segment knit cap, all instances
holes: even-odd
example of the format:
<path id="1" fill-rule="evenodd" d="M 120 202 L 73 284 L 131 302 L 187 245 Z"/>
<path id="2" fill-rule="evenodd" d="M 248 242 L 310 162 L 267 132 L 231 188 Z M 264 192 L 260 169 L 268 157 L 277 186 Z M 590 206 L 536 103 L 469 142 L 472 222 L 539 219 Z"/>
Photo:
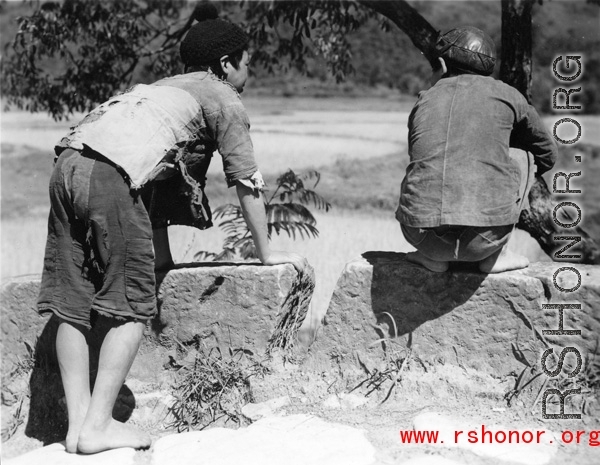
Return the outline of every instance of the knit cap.
<path id="1" fill-rule="evenodd" d="M 197 22 L 187 33 L 180 46 L 180 55 L 184 65 L 191 66 L 208 65 L 224 56 L 246 48 L 249 42 L 249 36 L 239 27 L 227 21 L 218 18 L 217 8 L 211 3 L 203 2 L 196 7 L 193 13 L 193 17 Z"/>

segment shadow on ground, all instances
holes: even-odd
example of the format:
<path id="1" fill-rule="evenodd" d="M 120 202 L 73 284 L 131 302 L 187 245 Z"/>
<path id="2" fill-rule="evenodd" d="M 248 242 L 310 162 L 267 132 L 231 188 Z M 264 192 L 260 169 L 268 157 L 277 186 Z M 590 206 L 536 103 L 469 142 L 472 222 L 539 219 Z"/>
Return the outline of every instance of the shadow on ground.
<path id="1" fill-rule="evenodd" d="M 26 436 L 37 439 L 46 445 L 65 440 L 68 426 L 66 405 L 56 352 L 55 344 L 59 320 L 53 316 L 45 326 L 36 344 L 34 355 L 34 366 L 29 380 L 30 398 L 30 406 L 25 431 Z M 113 418 L 124 423 L 129 419 L 136 405 L 132 391 L 124 384 L 120 390 L 118 398 L 113 411 Z M 101 325 L 97 325 L 91 332 L 88 340 L 90 344 L 90 380 L 92 387 L 97 371 L 99 350 L 106 331 Z"/>

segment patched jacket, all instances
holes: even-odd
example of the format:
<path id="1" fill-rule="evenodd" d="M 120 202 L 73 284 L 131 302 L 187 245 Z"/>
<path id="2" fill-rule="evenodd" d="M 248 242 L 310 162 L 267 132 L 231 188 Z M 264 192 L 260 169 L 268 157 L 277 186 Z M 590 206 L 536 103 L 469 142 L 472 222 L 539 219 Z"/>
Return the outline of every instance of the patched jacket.
<path id="1" fill-rule="evenodd" d="M 520 174 L 518 166 L 509 158 L 509 147 L 515 147 L 529 152 L 534 156 L 538 175 L 551 169 L 557 159 L 557 148 L 537 112 L 516 89 L 490 77 L 464 74 L 441 79 L 430 89 L 421 93 L 409 117 L 409 151 L 410 161 L 401 188 L 400 204 L 395 216 L 402 223 L 410 226 L 424 228 L 443 225 L 494 226 L 513 224 L 518 221 L 520 200 L 519 195 Z"/>
<path id="2" fill-rule="evenodd" d="M 170 167 L 175 167 L 176 174 L 165 181 L 157 181 L 150 184 L 146 190 L 153 226 L 158 227 L 168 224 L 187 224 L 203 229 L 211 225 L 210 211 L 204 192 L 207 171 L 214 151 L 218 150 L 223 160 L 223 167 L 228 185 L 232 187 L 238 180 L 250 180 L 258 172 L 249 131 L 250 125 L 245 109 L 235 88 L 209 72 L 197 72 L 167 78 L 150 85 L 139 84 L 120 94 L 113 97 L 93 110 L 58 143 L 55 150 L 58 154 L 67 147 L 82 151 L 86 147 L 100 153 L 124 171 L 132 189 L 140 189 L 161 175 Z"/>

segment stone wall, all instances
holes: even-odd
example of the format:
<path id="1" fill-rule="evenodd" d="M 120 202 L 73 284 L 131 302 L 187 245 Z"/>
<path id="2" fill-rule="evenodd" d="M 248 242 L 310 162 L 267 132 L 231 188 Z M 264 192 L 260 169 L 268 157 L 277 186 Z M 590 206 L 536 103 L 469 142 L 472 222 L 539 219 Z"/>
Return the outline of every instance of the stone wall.
<path id="1" fill-rule="evenodd" d="M 542 352 L 552 346 L 557 356 L 565 346 L 576 347 L 584 359 L 595 353 L 600 335 L 600 267 L 561 263 L 533 263 L 526 269 L 492 275 L 486 275 L 467 269 L 459 269 L 445 273 L 435 273 L 405 260 L 405 253 L 368 252 L 358 259 L 348 263 L 338 281 L 325 317 L 324 324 L 310 352 L 323 363 L 334 358 L 358 363 L 381 360 L 392 345 L 411 350 L 412 356 L 428 364 L 449 364 L 473 369 L 500 377 L 512 372 L 520 372 L 525 366 L 523 356 L 531 365 L 539 364 Z M 581 330 L 581 335 L 559 336 L 544 335 L 543 330 L 559 329 L 559 310 L 549 308 L 543 309 L 541 305 L 560 302 L 579 303 L 582 309 L 564 309 L 564 329 Z M 561 272 L 553 283 L 555 271 L 564 266 L 576 268 L 582 277 L 580 286 L 575 292 L 562 292 L 556 285 L 568 289 L 576 286 L 576 275 L 572 272 Z M 565 362 L 575 362 L 575 356 L 570 354 Z M 549 361 L 546 366 L 553 368 L 554 364 Z"/>
<path id="2" fill-rule="evenodd" d="M 552 348 L 557 356 L 564 347 L 576 347 L 585 362 L 596 352 L 600 330 L 600 267 L 554 263 L 534 263 L 527 269 L 487 276 L 467 268 L 452 269 L 446 273 L 434 273 L 406 261 L 403 253 L 369 252 L 347 264 L 339 279 L 322 326 L 303 364 L 302 371 L 335 373 L 381 366 L 392 354 L 417 360 L 424 369 L 410 371 L 405 381 L 429 386 L 432 393 L 440 393 L 440 376 L 448 371 L 444 383 L 461 382 L 454 374 L 464 372 L 468 382 L 478 383 L 478 374 L 497 381 L 519 373 L 528 365 L 539 367 L 542 351 Z M 147 327 L 145 338 L 115 407 L 115 418 L 125 420 L 134 414 L 139 424 L 147 421 L 161 427 L 166 417 L 174 382 L 174 361 L 182 361 L 182 349 L 200 346 L 226 353 L 237 350 L 261 356 L 274 347 L 290 347 L 307 312 L 314 285 L 313 270 L 299 277 L 291 265 L 268 267 L 252 265 L 206 265 L 174 269 L 159 279 L 158 290 L 159 314 Z M 2 419 L 14 417 L 11 412 L 21 406 L 29 412 L 26 433 L 45 441 L 59 440 L 65 429 L 65 411 L 55 407 L 62 404 L 62 389 L 54 352 L 56 321 L 38 315 L 34 312 L 40 278 L 30 276 L 11 281 L 2 285 Z M 581 334 L 553 336 L 543 332 L 559 328 L 559 310 L 543 304 L 575 303 L 581 307 L 564 309 L 563 329 L 579 330 Z M 578 286 L 573 272 L 555 274 L 561 267 L 573 267 L 581 277 L 581 283 L 574 292 L 563 291 Z M 567 366 L 575 364 L 573 354 L 567 356 Z M 553 368 L 555 362 L 548 362 L 547 368 Z"/>
<path id="3" fill-rule="evenodd" d="M 274 348 L 290 348 L 306 315 L 314 288 L 314 271 L 310 267 L 300 277 L 292 265 L 264 266 L 248 264 L 204 264 L 191 267 L 179 267 L 157 278 L 158 316 L 147 325 L 143 342 L 119 397 L 114 414 L 116 418 L 127 419 L 135 409 L 142 417 L 147 410 L 148 421 L 161 422 L 165 417 L 173 382 L 173 369 L 168 366 L 188 348 L 201 346 L 208 351 L 212 349 L 228 354 L 238 349 L 261 358 Z M 66 418 L 63 411 L 55 407 L 64 403 L 54 346 L 57 324 L 56 319 L 38 315 L 35 310 L 40 283 L 40 276 L 26 276 L 3 283 L 1 291 L 2 419 L 10 419 L 14 410 L 22 407 L 30 412 L 27 427 L 27 434 L 45 441 L 53 440 L 64 432 Z M 92 351 L 99 349 L 102 334 L 93 330 L 91 337 Z"/>

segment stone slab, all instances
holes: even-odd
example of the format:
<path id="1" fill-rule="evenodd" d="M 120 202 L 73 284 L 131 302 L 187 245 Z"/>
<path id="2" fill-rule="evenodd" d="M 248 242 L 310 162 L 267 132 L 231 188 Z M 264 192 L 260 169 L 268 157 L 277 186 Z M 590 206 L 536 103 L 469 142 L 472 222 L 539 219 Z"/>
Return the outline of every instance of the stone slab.
<path id="1" fill-rule="evenodd" d="M 401 462 L 399 465 L 466 465 L 466 462 L 459 462 L 449 459 L 443 457 L 438 455 L 433 456 L 431 455 L 419 455 L 406 461 Z"/>
<path id="2" fill-rule="evenodd" d="M 277 335 L 279 325 L 284 323 L 290 311 L 296 319 L 297 330 L 304 319 L 314 286 L 314 276 L 311 268 L 305 273 L 306 277 L 298 279 L 298 274 L 290 264 L 268 267 L 258 265 L 218 266 L 204 264 L 199 267 L 174 269 L 167 274 L 160 284 L 158 294 L 159 316 L 153 323 L 153 328 L 158 329 L 161 335 L 184 344 L 200 339 L 210 347 L 215 346 L 223 350 L 230 348 L 248 349 L 254 352 L 265 352 Z M 304 283 L 306 288 L 298 296 L 298 281 Z M 293 310 L 289 303 L 297 298 Z"/>
<path id="3" fill-rule="evenodd" d="M 441 414 L 436 412 L 424 412 L 413 419 L 413 426 L 415 431 L 435 431 L 439 433 L 436 446 L 450 448 L 456 447 L 473 453 L 481 457 L 497 460 L 513 464 L 534 465 L 545 465 L 551 462 L 558 450 L 558 442 L 553 432 L 535 427 L 528 428 L 512 428 L 502 425 L 489 424 L 486 420 L 472 418 L 468 420 Z M 509 443 L 508 437 L 511 431 L 514 432 Z M 455 433 L 462 430 L 462 434 Z M 489 433 L 484 435 L 484 431 Z M 469 436 L 472 432 L 476 433 Z"/>
<path id="4" fill-rule="evenodd" d="M 65 447 L 62 443 L 55 443 L 50 445 L 30 452 L 11 459 L 3 460 L 4 465 L 133 465 L 135 462 L 134 458 L 136 451 L 132 448 L 121 448 L 91 455 L 72 454 L 66 452 Z"/>
<path id="5" fill-rule="evenodd" d="M 437 274 L 407 261 L 403 253 L 367 252 L 362 257 L 347 264 L 336 286 L 320 332 L 311 349 L 312 356 L 323 361 L 333 357 L 355 360 L 358 353 L 362 360 L 382 360 L 385 342 L 396 341 L 402 348 L 411 346 L 413 355 L 425 362 L 451 364 L 502 376 L 513 371 L 519 372 L 526 366 L 517 359 L 524 357 L 532 364 L 538 363 L 545 347 L 554 347 L 557 356 L 564 346 L 576 347 L 584 358 L 594 353 L 600 328 L 600 267 L 566 263 L 533 263 L 527 269 L 490 275 L 463 269 Z M 581 310 L 564 310 L 564 328 L 580 330 L 581 335 L 561 336 L 542 335 L 542 330 L 559 329 L 558 309 L 542 309 L 542 303 L 580 303 Z M 562 292 L 557 286 L 567 289 L 577 286 L 576 274 L 571 271 L 558 273 L 554 284 L 554 275 L 560 267 L 575 267 L 581 276 L 581 286 L 573 292 Z"/>
<path id="6" fill-rule="evenodd" d="M 364 431 L 344 425 L 327 422 L 311 415 L 292 415 L 285 417 L 270 417 L 260 420 L 246 428 L 235 430 L 219 428 L 167 436 L 160 439 L 154 444 L 152 453 L 154 465 L 229 465 L 234 464 L 257 465 L 373 465 L 375 461 L 375 449 L 366 438 Z"/>
<path id="7" fill-rule="evenodd" d="M 304 320 L 314 288 L 314 272 L 311 267 L 300 277 L 291 265 L 263 266 L 255 264 L 204 264 L 191 266 L 180 266 L 160 277 L 157 294 L 158 298 L 159 314 L 148 327 L 144 344 L 154 346 L 167 339 L 185 344 L 201 338 L 208 346 L 219 346 L 223 351 L 230 347 L 264 351 L 273 343 L 296 331 Z M 41 277 L 33 275 L 13 279 L 3 283 L 0 291 L 2 371 L 3 375 L 10 372 L 16 364 L 32 355 L 39 337 L 45 332 L 49 333 L 46 340 L 41 341 L 46 353 L 54 351 L 50 345 L 54 339 L 53 329 L 48 326 L 49 317 L 39 315 L 35 312 Z M 141 353 L 148 352 L 143 346 Z"/>
<path id="8" fill-rule="evenodd" d="M 2 372 L 3 376 L 12 369 L 15 365 L 31 356 L 35 348 L 37 339 L 48 322 L 49 318 L 39 316 L 36 311 L 36 306 L 40 284 L 40 275 L 29 275 L 12 279 L 2 284 L 0 292 L 0 304 L 1 308 L 0 321 L 1 332 L 0 347 L 2 355 Z"/>
<path id="9" fill-rule="evenodd" d="M 272 348 L 290 348 L 307 313 L 314 288 L 314 270 L 309 267 L 300 276 L 292 265 L 263 266 L 259 264 L 206 263 L 180 266 L 157 278 L 158 315 L 147 326 L 142 344 L 119 396 L 112 415 L 124 422 L 131 417 L 144 423 L 167 421 L 170 400 L 163 392 L 172 392 L 174 371 L 167 366 L 179 349 L 192 349 L 200 345 L 208 351 L 217 347 L 223 355 L 240 348 L 260 359 Z M 31 411 L 26 426 L 28 433 L 47 443 L 64 437 L 65 409 L 60 405 L 63 394 L 55 353 L 57 320 L 36 314 L 36 306 L 40 284 L 40 276 L 26 276 L 3 283 L 0 290 L 2 373 L 2 418 L 4 427 L 16 411 L 25 416 Z M 99 349 L 102 335 L 100 331 L 92 331 L 92 354 Z"/>

